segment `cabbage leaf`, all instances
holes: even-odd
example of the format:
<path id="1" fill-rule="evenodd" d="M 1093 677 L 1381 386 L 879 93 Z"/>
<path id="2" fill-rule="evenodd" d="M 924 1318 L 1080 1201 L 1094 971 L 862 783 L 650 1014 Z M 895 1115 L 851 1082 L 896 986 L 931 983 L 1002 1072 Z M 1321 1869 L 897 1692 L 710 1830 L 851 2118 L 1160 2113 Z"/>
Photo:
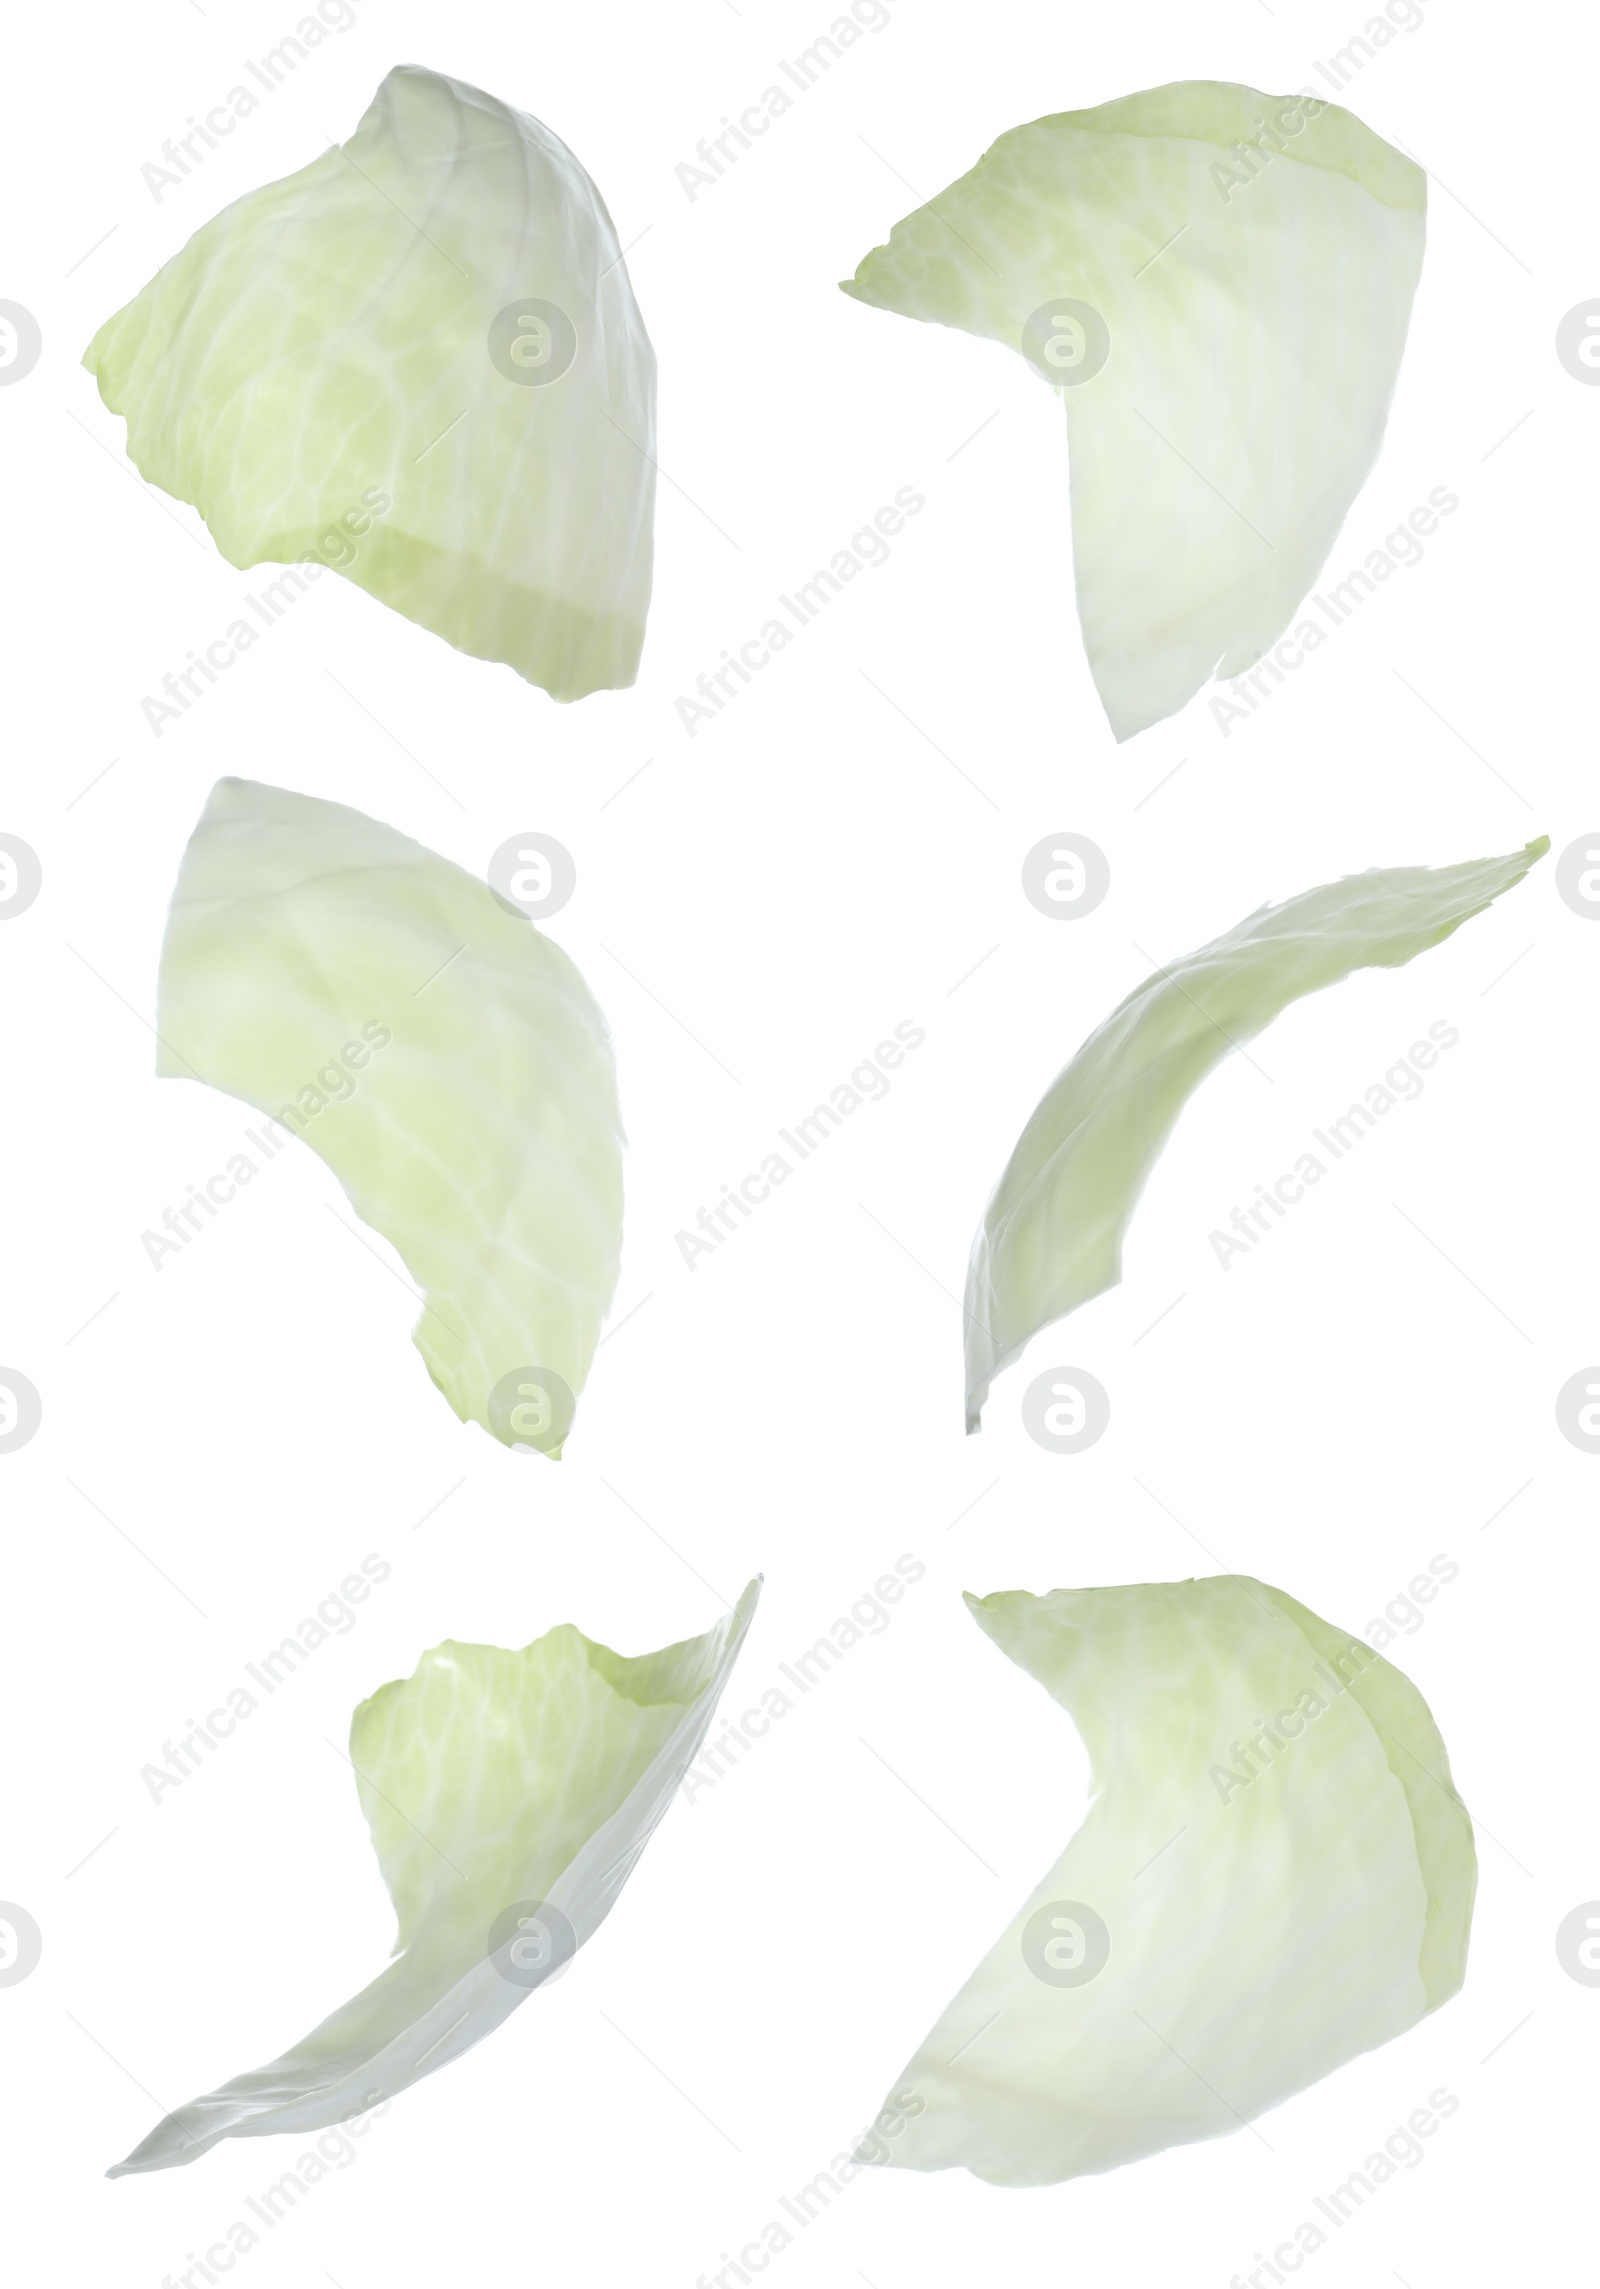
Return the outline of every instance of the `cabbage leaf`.
<path id="1" fill-rule="evenodd" d="M 966 175 L 894 227 L 889 242 L 867 255 L 843 291 L 877 307 L 995 339 L 1019 350 L 1066 401 L 1077 603 L 1093 680 L 1119 742 L 1179 710 L 1209 677 L 1241 675 L 1281 637 L 1311 586 L 1380 448 L 1423 256 L 1427 178 L 1344 109 L 1313 97 L 1277 98 L 1224 82 L 1169 84 L 1088 110 L 1050 116 L 1004 134 Z"/>
<path id="2" fill-rule="evenodd" d="M 1520 880 L 1550 846 L 1543 836 L 1513 855 L 1448 867 L 1372 869 L 1257 910 L 1238 926 L 1141 983 L 1094 1031 L 1050 1087 L 1022 1132 L 990 1201 L 972 1247 L 965 1296 L 966 1428 L 976 1431 L 992 1380 L 1043 1329 L 1122 1279 L 1122 1241 L 1147 1178 L 1190 1095 L 1228 1053 L 1256 1036 L 1290 1003 L 1366 967 L 1399 967 L 1443 940 Z"/>
<path id="3" fill-rule="evenodd" d="M 623 1657 L 564 1623 L 519 1651 L 447 1641 L 423 1655 L 412 1678 L 387 1684 L 354 1711 L 349 1752 L 374 1849 L 398 1919 L 396 1961 L 277 2060 L 173 2111 L 109 2176 L 190 2163 L 223 2138 L 316 2130 L 353 2118 L 474 2047 L 569 1959 L 604 1921 L 698 1751 L 756 1608 L 759 1580 L 711 1632 L 642 1657 Z"/>
<path id="4" fill-rule="evenodd" d="M 570 958 L 479 880 L 387 826 L 341 805 L 244 780 L 218 781 L 184 856 L 163 946 L 158 1003 L 158 1074 L 199 1080 L 243 1099 L 310 1144 L 336 1173 L 358 1215 L 392 1243 L 425 1293 L 414 1339 L 434 1381 L 462 1420 L 476 1420 L 505 1444 L 535 1447 L 557 1459 L 620 1273 L 623 1143 L 612 1048 L 604 1017 Z"/>
<path id="5" fill-rule="evenodd" d="M 503 662 L 563 702 L 635 680 L 651 587 L 656 366 L 608 212 L 583 166 L 544 125 L 477 90 L 427 70 L 401 65 L 387 75 L 353 136 L 292 176 L 249 193 L 213 219 L 97 332 L 84 358 L 110 411 L 126 416 L 128 454 L 146 479 L 199 510 L 228 562 L 326 564 L 469 655 Z"/>
<path id="6" fill-rule="evenodd" d="M 1457 1992 L 1463 1980 L 1477 1872 L 1471 1821 L 1452 1783 L 1445 1747 L 1422 1696 L 1399 1670 L 1277 1589 L 1245 1576 L 967 1599 L 978 1625 L 1069 1712 L 1089 1751 L 1093 1787 L 1088 1817 L 929 2034 L 894 2086 L 905 2123 L 896 2145 L 862 2155 L 924 2170 L 963 2166 L 995 2184 L 1036 2185 L 1110 2169 L 1173 2145 L 1230 2133 L 1356 2056 L 1400 2035 Z"/>

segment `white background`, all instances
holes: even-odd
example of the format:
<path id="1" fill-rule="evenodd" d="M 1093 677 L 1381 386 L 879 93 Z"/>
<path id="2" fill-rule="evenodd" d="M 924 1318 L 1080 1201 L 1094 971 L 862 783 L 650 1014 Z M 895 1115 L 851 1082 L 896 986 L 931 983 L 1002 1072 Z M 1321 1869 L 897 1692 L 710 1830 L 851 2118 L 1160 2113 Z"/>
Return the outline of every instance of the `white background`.
<path id="1" fill-rule="evenodd" d="M 1272 900 L 1367 865 L 1451 862 L 1592 832 L 1593 432 L 1600 401 L 1556 363 L 1559 318 L 1596 292 L 1589 109 L 1596 41 L 1580 13 L 1435 1 L 1361 72 L 1351 104 L 1434 171 L 1426 264 L 1386 446 L 1328 568 L 1340 578 L 1441 484 L 1460 510 L 1250 722 L 1224 741 L 1204 700 L 1117 751 L 1087 679 L 1073 609 L 1061 408 L 1011 353 L 853 305 L 835 287 L 898 218 L 1019 121 L 1193 75 L 1292 89 L 1362 27 L 1360 0 L 1077 8 L 904 0 L 713 187 L 688 200 L 673 170 L 829 24 L 829 0 L 691 0 L 580 11 L 373 0 L 159 204 L 139 168 L 294 25 L 295 1 L 157 0 L 15 16 L 7 38 L 3 276 L 45 333 L 39 368 L 1 398 L 9 702 L 0 824 L 41 854 L 44 893 L 0 934 L 8 1089 L 0 1355 L 43 1393 L 42 1431 L 1 1463 L 0 1886 L 44 1931 L 40 1968 L 0 1996 L 0 2129 L 8 2274 L 158 2289 L 297 2157 L 294 2140 L 226 2143 L 192 2168 L 107 2185 L 101 2174 L 172 2105 L 274 2055 L 382 1967 L 393 1928 L 339 1744 L 354 1704 L 446 1635 L 520 1645 L 564 1618 L 631 1653 L 703 1630 L 757 1569 L 768 1588 L 726 1707 L 743 1710 L 903 1552 L 927 1577 L 727 1779 L 669 1815 L 615 1913 L 569 1974 L 469 2057 L 410 2090 L 229 2278 L 350 2288 L 537 2279 L 693 2289 L 839 2153 L 1081 1815 L 1086 1766 L 1069 1723 L 970 1623 L 957 1593 L 1253 1571 L 1358 1631 L 1438 1552 L 1461 1571 L 1395 1655 L 1431 1702 L 1479 1829 L 1482 1881 L 1466 1989 L 1438 2015 L 1237 2135 L 1034 2194 L 896 2171 L 864 2175 L 773 2264 L 773 2281 L 911 2289 L 977 2279 L 1227 2285 L 1442 2084 L 1460 2111 L 1310 2264 L 1308 2280 L 1431 2289 L 1541 2275 L 1579 2226 L 1599 1994 L 1563 1975 L 1553 1933 L 1600 1885 L 1589 1740 L 1599 1464 L 1558 1435 L 1554 1392 L 1596 1356 L 1592 1017 L 1600 933 L 1556 899 L 1553 862 L 1438 951 L 1297 1006 L 1195 1097 L 1132 1225 L 1124 1285 L 1038 1340 L 964 1438 L 957 1303 L 972 1228 L 1024 1117 L 1080 1039 L 1146 973 Z M 473 81 L 549 122 L 593 173 L 614 215 L 661 367 L 656 589 L 638 686 L 563 709 L 329 577 L 158 742 L 139 701 L 238 614 L 245 589 L 190 513 L 142 487 L 78 357 L 90 335 L 211 213 L 350 133 L 385 70 L 409 60 Z M 229 771 L 340 799 L 478 870 L 507 836 L 538 828 L 576 854 L 578 894 L 553 924 L 612 1021 L 631 1145 L 623 1287 L 560 1467 L 497 1449 L 428 1386 L 397 1261 L 356 1241 L 332 1175 L 296 1146 L 157 1274 L 139 1235 L 238 1149 L 246 1107 L 152 1073 L 155 972 L 168 890 L 209 786 Z M 200 1774 L 153 1806 L 139 1769 L 372 1551 L 393 1577 Z M 1439 1018 L 1461 1044 L 1251 1256 L 1220 1270 L 1207 1236 Z M 688 1271 L 673 1236 L 905 1018 L 928 1036 L 894 1080 L 714 1256 Z M 892 549 L 692 742 L 673 702 L 907 484 L 928 504 Z M 1109 1433 L 1077 1459 L 1033 1446 L 1017 1410 L 1033 1373 L 1087 1366 L 1112 1394 Z M 1021 897 L 1023 853 L 1062 829 L 1100 842 L 1114 881 L 1091 919 L 1048 921 Z"/>

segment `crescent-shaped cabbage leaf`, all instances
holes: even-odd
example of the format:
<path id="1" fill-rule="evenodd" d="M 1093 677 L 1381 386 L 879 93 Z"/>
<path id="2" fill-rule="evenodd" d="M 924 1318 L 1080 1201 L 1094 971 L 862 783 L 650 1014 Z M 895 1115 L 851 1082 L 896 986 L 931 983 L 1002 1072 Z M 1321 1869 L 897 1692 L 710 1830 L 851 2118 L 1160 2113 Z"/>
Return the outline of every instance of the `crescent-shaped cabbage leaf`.
<path id="1" fill-rule="evenodd" d="M 318 2130 L 352 2118 L 471 2049 L 567 1962 L 607 1916 L 698 1751 L 746 1634 L 759 1594 L 758 1580 L 710 1633 L 635 1659 L 619 1655 L 564 1623 L 519 1651 L 447 1641 L 423 1655 L 411 1679 L 389 1683 L 354 1711 L 349 1753 L 378 1862 L 397 1915 L 396 1961 L 279 2059 L 173 2111 L 108 2176 L 151 2171 L 191 2162 L 223 2138 Z"/>
<path id="2" fill-rule="evenodd" d="M 929 2034 L 894 2086 L 905 2121 L 896 2144 L 862 2155 L 924 2170 L 962 2166 L 997 2185 L 1037 2185 L 1110 2169 L 1174 2145 L 1230 2133 L 1360 2054 L 1400 2035 L 1458 1991 L 1464 1976 L 1477 1867 L 1470 1819 L 1452 1783 L 1445 1747 L 1422 1696 L 1400 1671 L 1275 1588 L 1244 1576 L 967 1599 L 977 1623 L 1069 1712 L 1090 1754 L 1091 1804 L 1083 1824 Z"/>
<path id="3" fill-rule="evenodd" d="M 388 826 L 338 804 L 244 780 L 219 781 L 186 850 L 171 907 L 159 974 L 157 1073 L 202 1081 L 243 1099 L 310 1144 L 336 1173 L 358 1215 L 392 1243 L 425 1294 L 414 1337 L 432 1378 L 462 1420 L 476 1420 L 506 1445 L 534 1447 L 558 1459 L 620 1272 L 623 1143 L 612 1048 L 604 1017 L 570 958 L 479 880 Z"/>
<path id="4" fill-rule="evenodd" d="M 1226 1055 L 1263 1031 L 1290 1003 L 1367 967 L 1399 967 L 1440 942 L 1519 881 L 1550 846 L 1543 836 L 1516 854 L 1448 867 L 1372 869 L 1259 909 L 1230 931 L 1145 980 L 1096 1028 L 1049 1089 L 1022 1132 L 985 1212 L 971 1252 L 965 1298 L 966 1428 L 976 1431 L 992 1380 L 1044 1328 L 1121 1280 L 1123 1238 L 1143 1188 L 1189 1096 Z"/>

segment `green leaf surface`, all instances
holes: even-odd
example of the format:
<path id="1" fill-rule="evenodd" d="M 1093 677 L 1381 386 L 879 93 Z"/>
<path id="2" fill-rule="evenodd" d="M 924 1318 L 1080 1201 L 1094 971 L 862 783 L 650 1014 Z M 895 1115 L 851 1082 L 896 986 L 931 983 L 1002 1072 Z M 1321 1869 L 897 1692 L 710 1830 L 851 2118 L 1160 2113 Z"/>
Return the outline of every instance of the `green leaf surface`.
<path id="1" fill-rule="evenodd" d="M 126 416 L 128 455 L 148 481 L 198 509 L 228 562 L 328 565 L 460 650 L 509 665 L 561 701 L 634 681 L 651 590 L 656 365 L 608 212 L 583 166 L 545 126 L 472 87 L 414 66 L 390 72 L 352 137 L 292 176 L 249 193 L 206 224 L 94 338 L 84 358 L 110 411 Z"/>
<path id="2" fill-rule="evenodd" d="M 1051 1086 L 1022 1132 L 990 1201 L 972 1248 L 965 1296 L 967 1428 L 977 1429 L 992 1380 L 1038 1332 L 1121 1280 L 1123 1239 L 1146 1181 L 1190 1095 L 1225 1056 L 1262 1032 L 1290 1003 L 1368 967 L 1398 968 L 1444 939 L 1520 881 L 1550 845 L 1543 836 L 1515 854 L 1438 869 L 1416 867 L 1370 870 L 1259 909 L 1235 928 L 1144 981 L 1097 1027 Z"/>
<path id="3" fill-rule="evenodd" d="M 968 173 L 894 227 L 889 242 L 869 253 L 843 291 L 880 308 L 991 338 L 1023 352 L 1064 397 L 1070 450 L 1072 543 L 1080 617 L 1091 673 L 1119 741 L 1178 711 L 1211 675 L 1236 676 L 1259 660 L 1292 623 L 1380 449 L 1423 257 L 1426 186 L 1422 171 L 1339 106 L 1198 80 L 1039 120 L 1003 135 Z"/>
<path id="4" fill-rule="evenodd" d="M 456 1412 L 501 1440 L 558 1455 L 619 1277 L 623 1143 L 611 1042 L 603 1016 L 570 958 L 479 880 L 387 826 L 341 805 L 247 781 L 220 780 L 186 850 L 171 909 L 160 971 L 158 1073 L 199 1080 L 241 1098 L 311 1145 L 336 1173 L 358 1215 L 392 1243 L 425 1294 L 414 1338 L 433 1379 Z M 548 1388 L 514 1379 L 532 1369 L 561 1380 Z"/>
<path id="5" fill-rule="evenodd" d="M 355 1710 L 349 1753 L 378 1862 L 397 1914 L 396 1961 L 272 2064 L 239 2077 L 169 2114 L 110 2177 L 191 2163 L 222 2138 L 302 2132 L 350 2120 L 475 2046 L 570 1959 L 607 1916 L 698 1751 L 754 1614 L 758 1580 L 710 1633 L 642 1657 L 622 1657 L 564 1624 L 519 1651 L 447 1641 L 424 1655 L 411 1679 L 388 1684 Z"/>
<path id="6" fill-rule="evenodd" d="M 921 2170 L 961 2166 L 998 2185 L 1037 2185 L 1110 2169 L 1171 2146 L 1230 2133 L 1361 2053 L 1399 2036 L 1456 1992 L 1463 1981 L 1477 1868 L 1470 1820 L 1452 1782 L 1445 1747 L 1422 1696 L 1400 1671 L 1278 1590 L 1245 1576 L 967 1600 L 976 1621 L 1073 1719 L 1091 1756 L 1092 1794 L 1087 1818 L 895 2081 L 899 2136 L 876 2157 Z"/>

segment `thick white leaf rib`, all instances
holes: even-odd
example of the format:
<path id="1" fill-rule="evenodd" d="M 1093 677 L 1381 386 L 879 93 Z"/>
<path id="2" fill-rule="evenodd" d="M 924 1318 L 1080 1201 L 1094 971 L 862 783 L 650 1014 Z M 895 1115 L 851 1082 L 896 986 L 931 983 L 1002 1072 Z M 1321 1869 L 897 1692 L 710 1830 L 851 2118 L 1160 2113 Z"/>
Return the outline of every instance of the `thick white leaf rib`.
<path id="1" fill-rule="evenodd" d="M 505 1444 L 525 1443 L 492 1397 L 517 1370 L 543 1369 L 580 1393 L 620 1274 L 623 1140 L 611 1043 L 603 1015 L 568 956 L 474 877 L 387 826 L 341 805 L 243 780 L 219 781 L 184 855 L 161 959 L 157 1072 L 227 1090 L 302 1137 L 334 1170 L 359 1216 L 393 1244 L 425 1294 L 414 1339 L 435 1382 L 462 1420 L 476 1420 Z M 565 1425 L 557 1419 L 543 1450 L 559 1457 Z"/>
<path id="2" fill-rule="evenodd" d="M 314 2130 L 350 2120 L 475 2046 L 536 1990 L 506 1973 L 508 1942 L 490 1937 L 511 1909 L 543 1907 L 566 1921 L 572 1945 L 551 1966 L 585 1943 L 608 1914 L 697 1753 L 747 1632 L 760 1592 L 756 1580 L 712 1632 L 639 1658 L 622 1657 L 563 1624 L 519 1652 L 447 1641 L 423 1656 L 412 1678 L 387 1685 L 354 1712 L 349 1752 L 380 1867 L 399 1919 L 395 1962 L 279 2059 L 173 2111 L 109 2176 L 152 2171 L 191 2162 L 222 2139 Z"/>
<path id="3" fill-rule="evenodd" d="M 862 302 L 999 340 L 1060 376 L 1070 443 L 1072 537 L 1078 605 L 1090 670 L 1119 741 L 1178 711 L 1210 676 L 1241 674 L 1281 637 L 1313 582 L 1380 448 L 1423 256 L 1426 184 L 1422 171 L 1338 106 L 1197 80 L 1042 119 L 1003 135 L 971 171 L 895 227 L 843 288 Z"/>
<path id="4" fill-rule="evenodd" d="M 655 460 L 655 360 L 601 194 L 572 153 L 540 122 L 459 81 L 407 65 L 388 74 L 353 136 L 294 175 L 248 194 L 205 225 L 95 337 L 84 358 L 110 411 L 126 416 L 129 457 L 149 481 L 198 509 L 228 562 L 328 565 L 467 654 L 504 662 L 561 701 L 635 680 L 651 587 Z M 491 328 L 516 305 L 554 305 L 577 337 L 570 364 L 547 384 L 528 384 L 504 370 L 512 326 L 491 356 Z M 529 332 L 511 372 L 534 372 L 540 340 Z M 557 362 L 569 346 L 551 339 L 543 348 Z"/>
<path id="5" fill-rule="evenodd" d="M 1470 1820 L 1452 1783 L 1445 1747 L 1421 1694 L 1398 1670 L 1270 1585 L 1241 1576 L 1149 1585 L 967 1599 L 978 1624 L 1070 1713 L 1091 1755 L 1092 1797 L 1085 1821 L 895 2081 L 896 2140 L 862 2156 L 926 2170 L 961 2166 L 998 2185 L 1038 2185 L 1112 2168 L 1170 2146 L 1230 2133 L 1362 2052 L 1394 2038 L 1457 1992 L 1464 1975 L 1477 1868 Z M 1107 1937 L 1096 1970 L 1090 1917 Z M 1075 1985 L 1051 1974 L 1092 1967 Z"/>
<path id="6" fill-rule="evenodd" d="M 989 1202 L 972 1247 L 965 1296 L 966 1407 L 968 1432 L 977 1430 L 991 1383 L 1039 1331 L 1121 1280 L 1123 1238 L 1148 1177 L 1190 1095 L 1227 1054 L 1260 1034 L 1288 1004 L 1366 967 L 1400 967 L 1447 937 L 1518 882 L 1550 846 L 1543 836 L 1515 854 L 1438 869 L 1416 867 L 1368 870 L 1260 909 L 1235 928 L 1145 980 L 1097 1027 L 1048 1090 L 1023 1131 Z"/>

